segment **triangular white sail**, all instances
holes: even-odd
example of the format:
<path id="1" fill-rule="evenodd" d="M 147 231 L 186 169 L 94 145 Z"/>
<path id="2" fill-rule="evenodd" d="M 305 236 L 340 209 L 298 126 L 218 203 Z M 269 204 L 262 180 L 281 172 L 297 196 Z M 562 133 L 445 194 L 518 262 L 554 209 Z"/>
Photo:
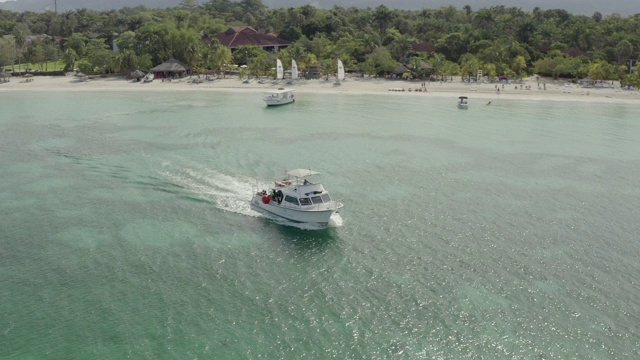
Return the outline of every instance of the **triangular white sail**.
<path id="1" fill-rule="evenodd" d="M 344 80 L 345 76 L 345 73 L 343 64 L 339 58 L 338 61 L 338 68 L 337 79 L 340 81 Z"/>
<path id="2" fill-rule="evenodd" d="M 291 77 L 292 80 L 297 80 L 298 78 L 298 69 L 297 64 L 295 60 L 292 60 Z"/>
<path id="3" fill-rule="evenodd" d="M 279 80 L 283 79 L 284 78 L 284 74 L 283 67 L 282 63 L 280 59 L 277 59 L 277 75 L 276 79 Z"/>

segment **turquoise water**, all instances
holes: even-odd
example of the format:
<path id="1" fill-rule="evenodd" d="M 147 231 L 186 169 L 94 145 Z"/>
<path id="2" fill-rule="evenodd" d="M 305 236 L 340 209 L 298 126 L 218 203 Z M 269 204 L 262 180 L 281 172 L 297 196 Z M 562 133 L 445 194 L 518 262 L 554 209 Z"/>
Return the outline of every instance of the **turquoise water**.
<path id="1" fill-rule="evenodd" d="M 457 110 L 455 100 L 405 94 L 379 96 L 298 94 L 296 104 L 266 109 L 258 93 L 31 93 L 7 94 L 0 97 L 0 353 L 2 359 L 630 359 L 640 358 L 640 213 L 640 123 L 637 119 L 637 105 L 506 101 Z M 257 183 L 258 188 L 298 166 L 322 170 L 326 187 L 346 205 L 327 228 L 317 228 L 266 217 L 250 208 L 248 202 Z"/>

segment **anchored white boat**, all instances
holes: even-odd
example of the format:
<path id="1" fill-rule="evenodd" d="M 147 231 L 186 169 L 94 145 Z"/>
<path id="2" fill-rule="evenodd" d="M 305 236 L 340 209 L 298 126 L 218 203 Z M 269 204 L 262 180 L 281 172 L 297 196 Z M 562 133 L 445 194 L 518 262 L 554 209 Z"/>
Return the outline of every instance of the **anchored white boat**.
<path id="1" fill-rule="evenodd" d="M 271 106 L 282 105 L 294 102 L 295 100 L 293 93 L 293 89 L 279 88 L 277 90 L 273 90 L 265 92 L 263 98 L 267 106 Z"/>
<path id="2" fill-rule="evenodd" d="M 464 96 L 460 96 L 458 99 L 458 107 L 462 109 L 467 109 L 469 106 L 469 101 L 468 97 Z"/>
<path id="3" fill-rule="evenodd" d="M 332 215 L 342 208 L 343 204 L 332 199 L 328 192 L 320 182 L 319 172 L 306 169 L 291 170 L 286 172 L 287 176 L 283 179 L 275 182 L 275 186 L 268 192 L 264 190 L 256 192 L 251 202 L 252 205 L 258 208 L 287 219 L 298 222 L 327 224 Z"/>

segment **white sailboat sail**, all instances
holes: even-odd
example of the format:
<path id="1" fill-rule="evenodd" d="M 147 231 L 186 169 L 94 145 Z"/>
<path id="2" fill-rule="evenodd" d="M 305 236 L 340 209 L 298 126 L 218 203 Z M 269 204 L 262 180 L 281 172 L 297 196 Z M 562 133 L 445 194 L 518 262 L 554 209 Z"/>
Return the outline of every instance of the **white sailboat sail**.
<path id="1" fill-rule="evenodd" d="M 277 59 L 277 75 L 276 79 L 278 80 L 282 80 L 284 78 L 284 74 L 283 67 L 282 63 L 280 59 Z"/>
<path id="2" fill-rule="evenodd" d="M 338 69 L 336 81 L 335 80 L 334 85 L 341 85 L 343 80 L 344 80 L 345 75 L 344 71 L 344 67 L 342 62 L 339 58 L 337 61 L 338 65 Z"/>
<path id="3" fill-rule="evenodd" d="M 344 80 L 345 76 L 345 73 L 343 64 L 341 60 L 339 58 L 338 61 L 338 72 L 337 77 L 339 81 L 340 81 Z"/>
<path id="4" fill-rule="evenodd" d="M 298 69 L 297 64 L 295 60 L 292 60 L 291 77 L 292 80 L 297 80 L 298 78 Z"/>

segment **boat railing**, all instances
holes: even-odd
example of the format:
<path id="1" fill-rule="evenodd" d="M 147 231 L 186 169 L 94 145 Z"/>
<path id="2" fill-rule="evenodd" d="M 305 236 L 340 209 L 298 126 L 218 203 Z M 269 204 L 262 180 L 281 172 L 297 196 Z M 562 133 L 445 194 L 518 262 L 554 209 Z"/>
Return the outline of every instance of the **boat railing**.
<path id="1" fill-rule="evenodd" d="M 337 211 L 341 206 L 341 202 L 339 201 L 332 200 L 326 203 L 314 204 L 297 206 L 293 205 L 290 207 L 294 207 L 299 209 L 310 210 L 332 210 Z"/>
<path id="2" fill-rule="evenodd" d="M 309 211 L 310 210 L 315 210 L 319 211 L 326 210 L 331 210 L 336 211 L 343 206 L 342 205 L 341 201 L 337 201 L 333 200 L 327 203 L 314 204 L 306 205 L 297 205 L 287 202 L 283 200 L 280 205 L 280 207 L 288 208 L 290 209 L 305 210 Z"/>

